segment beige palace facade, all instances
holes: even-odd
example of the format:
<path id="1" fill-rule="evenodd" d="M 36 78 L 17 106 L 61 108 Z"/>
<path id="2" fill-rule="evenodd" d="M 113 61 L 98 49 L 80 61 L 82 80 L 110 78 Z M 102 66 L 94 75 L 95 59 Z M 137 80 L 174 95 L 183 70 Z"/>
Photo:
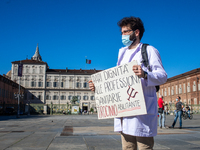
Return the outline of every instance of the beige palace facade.
<path id="1" fill-rule="evenodd" d="M 91 75 L 100 71 L 94 69 L 90 70 L 86 70 L 78 69 L 80 70 L 72 69 L 50 69 L 47 63 L 43 61 L 39 53 L 39 49 L 37 45 L 35 53 L 31 59 L 22 60 L 20 61 L 16 61 L 12 62 L 12 67 L 10 72 L 11 76 L 11 80 L 25 87 L 26 91 L 24 97 L 24 103 L 39 104 L 45 104 L 50 105 L 51 103 L 59 105 L 60 109 L 60 105 L 71 104 L 71 99 L 72 101 L 73 96 L 77 96 L 80 109 L 87 110 L 89 111 L 92 107 L 96 111 L 96 105 L 94 97 L 94 93 L 89 88 L 88 81 L 91 80 Z M 23 70 L 22 77 L 18 77 L 18 66 L 20 63 L 23 64 Z"/>

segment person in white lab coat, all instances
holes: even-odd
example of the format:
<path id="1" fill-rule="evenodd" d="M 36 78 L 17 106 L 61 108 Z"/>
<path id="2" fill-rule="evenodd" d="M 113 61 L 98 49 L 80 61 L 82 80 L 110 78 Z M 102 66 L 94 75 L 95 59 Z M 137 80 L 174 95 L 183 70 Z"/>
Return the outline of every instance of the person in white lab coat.
<path id="1" fill-rule="evenodd" d="M 137 146 L 140 149 L 153 149 L 154 143 L 154 139 L 153 137 L 157 135 L 157 113 L 158 115 L 156 90 L 155 86 L 160 85 L 165 83 L 167 79 L 167 74 L 164 69 L 162 63 L 158 50 L 152 46 L 147 46 L 147 51 L 150 69 L 146 68 L 142 62 L 141 48 L 143 44 L 139 41 L 143 38 L 142 37 L 145 30 L 142 22 L 140 18 L 134 17 L 126 17 L 118 22 L 119 27 L 121 28 L 122 42 L 125 46 L 119 50 L 117 66 L 122 64 L 127 63 L 133 60 L 137 60 L 138 64 L 132 67 L 133 72 L 139 77 L 141 78 L 142 86 L 146 105 L 147 113 L 146 115 L 141 115 L 129 117 L 115 118 L 114 123 L 114 128 L 115 132 L 120 132 L 122 141 L 122 149 L 125 150 L 131 149 L 132 150 L 137 150 Z M 95 87 L 92 81 L 89 81 L 89 86 L 92 91 L 95 91 Z"/>

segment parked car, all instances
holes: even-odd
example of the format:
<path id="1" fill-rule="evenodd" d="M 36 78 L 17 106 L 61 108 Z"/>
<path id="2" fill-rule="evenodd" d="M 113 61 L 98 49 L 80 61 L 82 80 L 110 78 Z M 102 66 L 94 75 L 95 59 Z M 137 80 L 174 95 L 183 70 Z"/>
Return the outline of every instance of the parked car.
<path id="1" fill-rule="evenodd" d="M 5 112 L 6 115 L 12 115 L 16 114 L 16 112 L 14 108 L 15 107 L 6 107 Z"/>

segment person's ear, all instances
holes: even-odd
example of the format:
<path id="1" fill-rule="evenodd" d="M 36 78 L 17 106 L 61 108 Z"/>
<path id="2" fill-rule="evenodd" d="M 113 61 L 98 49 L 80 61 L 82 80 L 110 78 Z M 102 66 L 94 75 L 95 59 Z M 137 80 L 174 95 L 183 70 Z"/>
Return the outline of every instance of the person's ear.
<path id="1" fill-rule="evenodd" d="M 140 30 L 138 29 L 136 29 L 135 32 L 136 37 L 138 37 L 140 33 Z"/>

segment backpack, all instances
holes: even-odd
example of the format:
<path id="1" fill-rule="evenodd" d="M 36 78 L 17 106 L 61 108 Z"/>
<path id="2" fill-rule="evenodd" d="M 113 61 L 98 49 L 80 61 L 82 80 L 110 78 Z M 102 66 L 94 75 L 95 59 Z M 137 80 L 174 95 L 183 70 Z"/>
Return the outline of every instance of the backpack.
<path id="1" fill-rule="evenodd" d="M 147 68 L 151 73 L 151 69 L 149 63 L 147 54 L 147 50 L 146 50 L 148 45 L 150 44 L 143 44 L 142 47 L 141 52 L 143 61 L 141 62 L 143 63 L 146 68 L 147 66 Z M 159 85 L 155 86 L 156 88 L 156 92 L 158 92 L 160 88 L 160 86 Z"/>

